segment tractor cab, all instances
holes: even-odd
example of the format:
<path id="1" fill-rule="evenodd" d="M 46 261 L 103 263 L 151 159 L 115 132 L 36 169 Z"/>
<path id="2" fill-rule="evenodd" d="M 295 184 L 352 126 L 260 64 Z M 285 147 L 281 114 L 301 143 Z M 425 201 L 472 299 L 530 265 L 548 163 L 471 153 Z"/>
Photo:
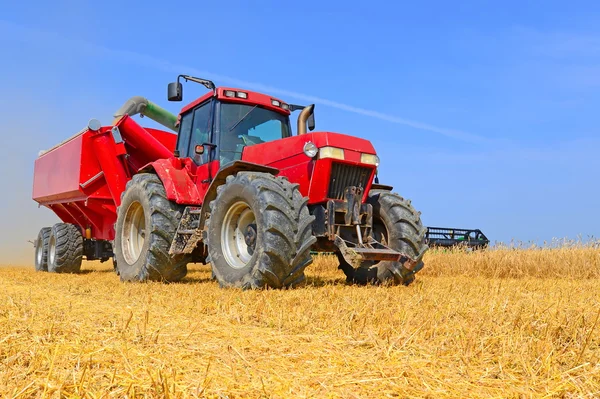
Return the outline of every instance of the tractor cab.
<path id="1" fill-rule="evenodd" d="M 300 106 L 290 105 L 278 99 L 259 93 L 232 88 L 217 87 L 210 81 L 183 75 L 184 79 L 203 84 L 211 91 L 183 108 L 178 118 L 179 133 L 176 148 L 176 156 L 185 158 L 190 157 L 198 166 L 217 159 L 221 166 L 240 159 L 245 147 L 290 137 L 292 133 L 289 115 L 293 110 L 305 108 Z M 182 86 L 179 81 L 169 85 L 168 97 L 170 101 L 182 101 Z"/>

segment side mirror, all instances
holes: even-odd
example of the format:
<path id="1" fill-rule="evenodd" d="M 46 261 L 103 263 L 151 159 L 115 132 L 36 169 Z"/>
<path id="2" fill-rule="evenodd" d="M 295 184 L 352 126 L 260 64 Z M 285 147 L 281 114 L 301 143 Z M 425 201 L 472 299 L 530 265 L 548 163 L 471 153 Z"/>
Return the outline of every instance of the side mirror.
<path id="1" fill-rule="evenodd" d="M 173 82 L 168 84 L 168 101 L 182 101 L 182 84 L 179 82 Z"/>
<path id="2" fill-rule="evenodd" d="M 314 110 L 313 113 L 311 113 L 307 120 L 307 123 L 309 131 L 313 131 L 315 128 L 315 123 Z"/>

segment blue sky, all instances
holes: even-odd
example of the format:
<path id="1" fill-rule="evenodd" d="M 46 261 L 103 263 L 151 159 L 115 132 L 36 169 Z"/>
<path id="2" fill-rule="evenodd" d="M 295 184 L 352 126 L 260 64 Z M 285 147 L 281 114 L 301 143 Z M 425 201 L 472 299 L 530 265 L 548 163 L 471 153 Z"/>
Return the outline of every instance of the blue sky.
<path id="1" fill-rule="evenodd" d="M 113 112 L 131 95 L 143 95 L 175 112 L 180 104 L 166 103 L 166 84 L 181 72 L 213 79 L 219 85 L 234 85 L 267 92 L 294 103 L 316 102 L 317 130 L 335 131 L 371 139 L 382 158 L 381 179 L 415 204 L 427 225 L 481 228 L 493 241 L 539 241 L 600 235 L 598 174 L 600 142 L 600 2 L 412 2 L 291 2 L 269 1 L 187 2 L 35 1 L 0 4 L 0 80 L 3 90 L 0 107 L 4 122 L 5 155 L 0 160 L 2 185 L 11 191 L 0 199 L 0 216 L 3 221 L 2 242 L 20 253 L 29 254 L 26 240 L 35 238 L 39 228 L 56 220 L 48 210 L 38 208 L 31 198 L 32 165 L 38 151 L 51 146 L 81 129 L 92 116 L 108 123 Z M 187 86 L 185 102 L 204 93 L 201 87 Z"/>

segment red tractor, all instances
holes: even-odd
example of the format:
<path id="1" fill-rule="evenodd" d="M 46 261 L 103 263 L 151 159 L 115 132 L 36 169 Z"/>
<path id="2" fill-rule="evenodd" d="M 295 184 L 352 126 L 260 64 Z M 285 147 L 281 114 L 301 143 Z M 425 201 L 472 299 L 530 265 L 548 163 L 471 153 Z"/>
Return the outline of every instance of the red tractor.
<path id="1" fill-rule="evenodd" d="M 423 265 L 422 258 L 428 247 L 425 241 L 426 229 L 409 201 L 392 192 L 392 187 L 374 183 L 380 159 L 368 140 L 332 132 L 314 132 L 314 104 L 306 107 L 289 104 L 269 95 L 233 88 L 217 87 L 210 81 L 181 74 L 168 88 L 169 101 L 182 101 L 182 79 L 205 85 L 209 92 L 186 106 L 175 116 L 142 97 L 133 97 L 117 112 L 112 126 L 102 126 L 95 118 L 78 134 L 40 155 L 35 162 L 33 200 L 53 210 L 63 222 L 41 229 L 35 247 L 36 270 L 54 272 L 79 272 L 82 259 L 108 261 L 111 257 L 122 281 L 179 281 L 186 275 L 188 262 L 210 263 L 214 277 L 221 285 L 249 288 L 294 286 L 303 281 L 305 268 L 312 263 L 311 252 L 335 252 L 348 282 L 410 284 Z M 150 118 L 178 134 L 142 127 L 131 118 L 137 113 Z M 296 135 L 292 135 L 290 113 L 300 109 Z"/>

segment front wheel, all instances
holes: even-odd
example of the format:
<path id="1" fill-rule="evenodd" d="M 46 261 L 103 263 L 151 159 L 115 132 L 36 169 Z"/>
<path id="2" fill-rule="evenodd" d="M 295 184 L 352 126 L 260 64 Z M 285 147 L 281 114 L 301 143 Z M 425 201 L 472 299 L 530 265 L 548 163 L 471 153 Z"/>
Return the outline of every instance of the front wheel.
<path id="1" fill-rule="evenodd" d="M 208 239 L 208 249 L 214 276 L 222 286 L 249 288 L 261 288 L 265 287 L 278 288 L 297 285 L 304 280 L 304 269 L 313 262 L 309 250 L 316 240 L 312 235 L 312 223 L 315 217 L 310 215 L 307 205 L 307 199 L 300 194 L 297 184 L 292 184 L 283 177 L 275 177 L 269 174 L 252 172 L 241 172 L 234 176 L 228 176 L 224 185 L 218 188 L 217 198 L 210 203 L 211 213 L 207 221 Z"/>
<path id="2" fill-rule="evenodd" d="M 348 282 L 360 284 L 367 284 L 372 283 L 376 284 L 385 283 L 408 285 L 414 281 L 416 273 L 424 267 L 422 259 L 429 246 L 425 242 L 426 227 L 424 227 L 420 219 L 420 213 L 416 211 L 409 201 L 391 192 L 380 190 L 370 190 L 367 202 L 373 206 L 373 235 L 376 240 L 392 249 L 405 254 L 417 261 L 416 266 L 410 270 L 400 262 L 383 261 L 379 262 L 363 262 L 360 267 L 354 268 L 344 260 L 343 256 L 338 253 L 338 257 L 340 264 L 339 268 L 344 271 Z"/>
<path id="3" fill-rule="evenodd" d="M 177 228 L 182 212 L 181 207 L 167 199 L 164 187 L 159 178 L 155 174 L 141 173 L 134 176 L 127 184 L 126 189 L 123 193 L 118 211 L 117 221 L 115 230 L 114 263 L 122 281 L 159 281 L 172 282 L 181 280 L 187 273 L 187 264 L 190 260 L 190 255 L 169 255 L 169 249 Z"/>

